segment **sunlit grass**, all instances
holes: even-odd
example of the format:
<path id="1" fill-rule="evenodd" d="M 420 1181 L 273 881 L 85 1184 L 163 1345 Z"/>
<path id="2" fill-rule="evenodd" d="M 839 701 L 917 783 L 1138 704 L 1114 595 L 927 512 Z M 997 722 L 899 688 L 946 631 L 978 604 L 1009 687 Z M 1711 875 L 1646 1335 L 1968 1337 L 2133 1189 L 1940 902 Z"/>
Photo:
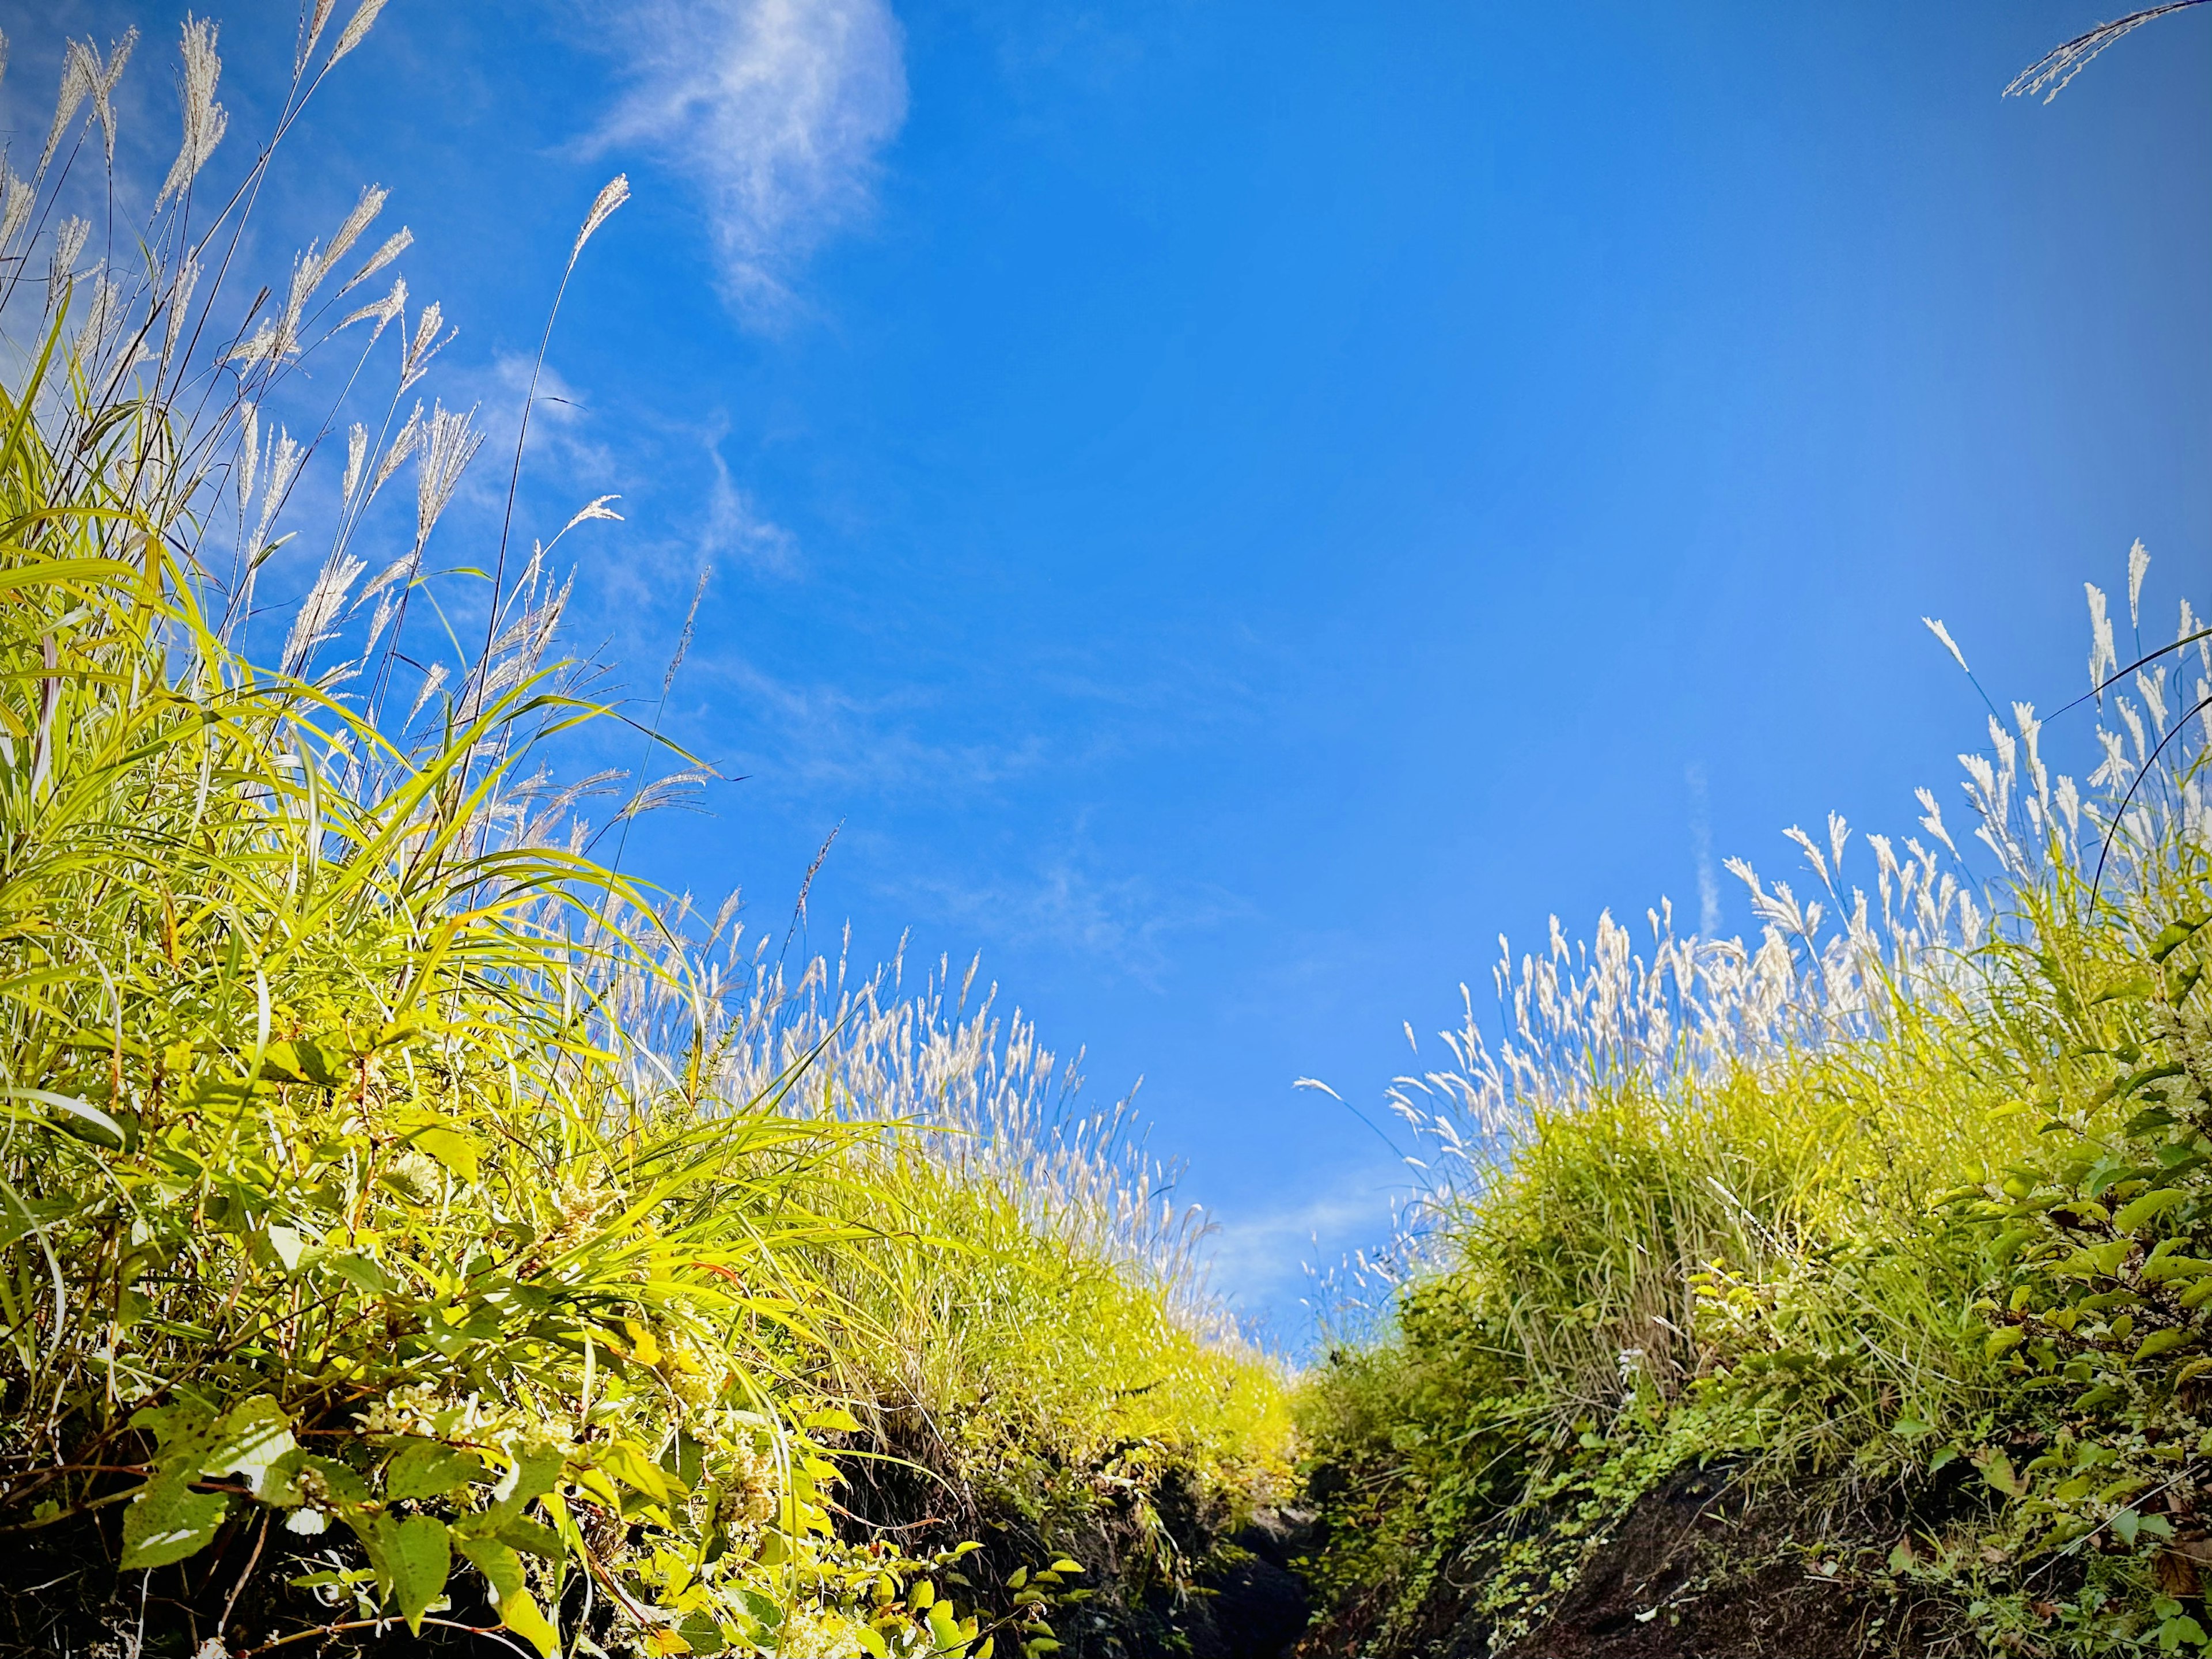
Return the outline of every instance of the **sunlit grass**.
<path id="1" fill-rule="evenodd" d="M 214 208 L 199 199 L 224 130 L 211 28 L 184 34 L 185 150 L 136 236 L 70 216 L 77 161 L 109 155 L 129 48 L 72 47 L 54 136 L 35 173 L 0 188 L 0 312 L 10 347 L 0 406 L 0 1533 L 42 1585 L 10 1611 L 27 1646 L 208 1637 L 231 1654 L 410 1631 L 562 1652 L 1038 1653 L 1079 1568 L 1053 1562 L 1118 1525 L 1102 1595 L 1192 1570 L 1143 1518 L 1161 1481 L 1194 1482 L 1225 1517 L 1280 1487 L 1288 1431 L 1278 1371 L 1233 1340 L 1202 1287 L 1191 1218 L 1158 1207 L 1153 1171 L 1113 1114 L 1085 1118 L 1030 1028 L 872 984 L 833 1006 L 818 963 L 788 989 L 721 927 L 592 862 L 578 810 L 607 779 L 562 783 L 568 733 L 605 719 L 590 666 L 561 659 L 560 536 L 609 512 L 586 502 L 547 542 L 433 551 L 477 436 L 469 416 L 412 402 L 447 332 L 392 273 L 404 231 L 362 256 L 381 191 L 254 298 L 240 230 L 275 155 L 274 137 Z M 845 1506 L 858 1471 L 903 1468 L 982 1494 L 933 1538 Z M 277 137 L 375 18 L 374 0 L 343 23 L 311 9 Z M 319 548 L 304 599 L 273 614 L 256 592 L 300 540 Z M 960 1528 L 1013 1525 L 1029 1557 L 977 1556 Z M 665 750 L 675 778 L 629 787 L 622 813 L 647 810 L 696 769 Z M 353 343 L 334 403 L 297 370 Z M 569 268 L 626 193 L 618 179 L 585 213 Z M 329 494 L 301 489 L 317 466 L 343 474 Z M 414 501 L 376 501 L 411 466 Z"/>

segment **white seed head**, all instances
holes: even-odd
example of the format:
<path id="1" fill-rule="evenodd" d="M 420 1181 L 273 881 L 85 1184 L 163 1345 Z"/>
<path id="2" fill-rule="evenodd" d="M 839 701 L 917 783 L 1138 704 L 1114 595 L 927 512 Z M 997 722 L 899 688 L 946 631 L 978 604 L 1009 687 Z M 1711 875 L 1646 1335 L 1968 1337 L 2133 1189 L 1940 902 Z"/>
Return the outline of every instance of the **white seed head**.
<path id="1" fill-rule="evenodd" d="M 376 325 L 369 342 L 372 346 L 388 325 L 403 314 L 407 295 L 404 277 L 395 279 L 392 288 L 383 299 L 360 308 L 347 316 L 338 325 L 341 330 L 362 320 L 374 319 Z"/>
<path id="2" fill-rule="evenodd" d="M 2089 660 L 2090 675 L 2093 689 L 2102 689 L 2110 671 L 2117 668 L 2117 658 L 2106 594 L 2093 584 L 2084 583 L 2091 619 L 2093 639 Z"/>
<path id="3" fill-rule="evenodd" d="M 179 88 L 183 131 L 181 147 L 155 204 L 157 210 L 173 195 L 184 195 L 210 156 L 227 131 L 227 111 L 213 99 L 222 65 L 216 50 L 217 29 L 214 21 L 187 17 L 183 26 Z"/>
<path id="4" fill-rule="evenodd" d="M 281 425 L 266 459 L 260 516 L 254 533 L 248 544 L 249 555 L 258 557 L 268 546 L 268 534 L 289 492 L 306 455 L 303 448 Z"/>
<path id="5" fill-rule="evenodd" d="M 418 479 L 417 553 L 427 543 L 436 522 L 450 502 L 462 473 L 482 443 L 484 434 L 472 428 L 473 406 L 467 411 L 448 411 L 440 403 L 425 426 Z"/>
<path id="6" fill-rule="evenodd" d="M 362 477 L 368 449 L 369 434 L 363 423 L 355 422 L 348 431 L 348 459 L 343 482 L 342 500 L 349 507 Z"/>
<path id="7" fill-rule="evenodd" d="M 1972 672 L 1960 650 L 1941 620 L 1923 616 L 1923 623 L 1936 636 L 1958 663 L 1963 672 Z"/>
<path id="8" fill-rule="evenodd" d="M 88 83 L 86 89 L 93 103 L 94 118 L 101 127 L 106 165 L 112 173 L 115 158 L 116 131 L 112 94 L 139 36 L 135 26 L 127 29 L 124 36 L 112 46 L 108 59 L 103 64 L 96 48 L 88 41 L 82 46 Z"/>
<path id="9" fill-rule="evenodd" d="M 95 58 L 84 45 L 72 40 L 67 46 L 55 113 L 34 178 L 42 177 L 50 165 L 66 131 L 87 96 L 92 93 L 99 77 Z"/>
<path id="10" fill-rule="evenodd" d="M 201 269 L 198 260 L 187 255 L 179 260 L 169 290 L 162 302 L 167 311 L 166 331 L 161 361 L 164 369 L 174 358 Z"/>
<path id="11" fill-rule="evenodd" d="M 422 379 L 431 359 L 457 336 L 457 328 L 439 337 L 439 331 L 443 323 L 441 304 L 433 301 L 420 313 L 414 335 L 403 357 L 400 390 L 404 392 Z"/>
<path id="12" fill-rule="evenodd" d="M 358 46 L 366 37 L 386 0 L 362 0 L 342 32 L 325 66 L 325 71 Z"/>
<path id="13" fill-rule="evenodd" d="M 2140 627 L 2139 600 L 2143 580 L 2150 561 L 2150 556 L 2141 539 L 2137 538 L 2132 543 L 2128 559 L 2128 586 L 2131 625 Z"/>
<path id="14" fill-rule="evenodd" d="M 316 647 L 331 637 L 349 589 L 366 568 L 363 562 L 337 552 L 325 562 L 296 612 L 280 659 L 282 673 L 296 677 L 307 668 Z"/>
<path id="15" fill-rule="evenodd" d="M 579 232 L 573 247 L 570 262 L 572 267 L 587 241 L 609 216 L 629 199 L 629 192 L 626 175 L 618 174 L 599 192 Z"/>
<path id="16" fill-rule="evenodd" d="M 365 264 L 349 278 L 340 290 L 341 295 L 349 292 L 399 257 L 413 243 L 411 230 L 404 227 L 383 242 Z"/>
<path id="17" fill-rule="evenodd" d="M 369 494 L 371 501 L 392 476 L 413 452 L 421 441 L 423 430 L 422 412 L 419 400 L 380 462 Z"/>
<path id="18" fill-rule="evenodd" d="M 14 245 L 29 220 L 35 199 L 35 190 L 30 182 L 15 176 L 7 169 L 4 161 L 0 161 L 0 186 L 4 186 L 4 204 L 0 204 L 0 252 Z"/>
<path id="19" fill-rule="evenodd" d="M 59 306 L 74 276 L 76 263 L 83 252 L 91 228 L 88 219 L 73 216 L 65 221 L 55 234 L 50 254 L 47 305 L 49 312 Z"/>
<path id="20" fill-rule="evenodd" d="M 336 0 L 313 0 L 312 9 L 304 18 L 298 47 L 295 53 L 295 75 L 312 56 L 328 22 L 335 9 Z"/>

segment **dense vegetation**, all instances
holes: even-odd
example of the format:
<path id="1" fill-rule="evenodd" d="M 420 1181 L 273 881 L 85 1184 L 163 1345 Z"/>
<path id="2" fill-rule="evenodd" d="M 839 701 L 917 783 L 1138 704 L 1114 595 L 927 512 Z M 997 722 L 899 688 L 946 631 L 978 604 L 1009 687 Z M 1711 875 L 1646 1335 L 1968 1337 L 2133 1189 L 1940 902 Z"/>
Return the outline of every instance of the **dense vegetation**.
<path id="1" fill-rule="evenodd" d="M 1502 1022 L 1467 1018 L 1445 1066 L 1401 1081 L 1394 1103 L 1428 1144 L 1419 1216 L 1293 1393 L 1206 1295 L 1197 1236 L 1114 1112 L 1080 1107 L 1073 1073 L 968 977 L 783 963 L 738 920 L 620 874 L 622 827 L 700 775 L 646 712 L 605 708 L 597 667 L 561 657 L 562 538 L 613 514 L 603 498 L 522 552 L 520 435 L 496 536 L 441 529 L 480 441 L 471 415 L 414 401 L 448 334 L 395 275 L 405 231 L 362 254 L 382 191 L 259 289 L 244 228 L 286 130 L 377 15 L 312 0 L 275 133 L 222 187 L 214 28 L 185 27 L 179 159 L 156 191 L 114 175 L 116 90 L 134 44 L 71 47 L 54 124 L 27 177 L 0 167 L 0 1650 L 244 1656 L 282 1649 L 856 1655 L 1261 1652 L 1237 1593 L 1303 1472 L 1321 1653 L 2212 1650 L 2212 639 L 2185 600 L 2172 646 L 2141 640 L 2145 555 L 2129 561 L 2130 665 L 2092 588 L 2094 711 L 1991 713 L 1989 754 L 1966 757 L 1969 837 L 1924 793 L 1921 838 L 1793 834 L 1819 887 L 1806 898 L 1740 866 L 1762 929 L 1751 943 L 1681 936 L 1662 910 L 1643 955 L 1619 926 L 1499 968 Z M 616 720 L 675 773 L 640 784 L 592 769 Z M 617 179 L 588 210 L 569 269 L 626 195 Z M 2078 787 L 2045 748 L 2094 759 Z"/>
<path id="2" fill-rule="evenodd" d="M 561 779 L 605 716 L 588 667 L 559 659 L 561 535 L 612 513 L 597 501 L 524 557 L 507 539 L 428 557 L 478 439 L 468 414 L 408 403 L 447 336 L 392 273 L 404 231 L 361 254 L 381 191 L 250 300 L 245 224 L 284 129 L 375 20 L 372 0 L 341 25 L 315 0 L 275 137 L 221 189 L 214 28 L 184 29 L 181 154 L 157 194 L 112 176 L 118 82 L 134 43 L 71 46 L 55 122 L 34 169 L 0 187 L 0 1638 L 15 1650 L 228 1654 L 399 1644 L 559 1653 L 1041 1654 L 1106 1639 L 1142 1606 L 1170 1624 L 1214 1546 L 1285 1477 L 1288 1427 L 1277 1372 L 1224 1329 L 1193 1273 L 1192 1242 L 1114 1114 L 1085 1115 L 1034 1031 L 933 981 L 917 995 L 815 963 L 788 981 L 725 909 L 711 920 L 599 864 L 580 808 L 608 778 Z M 149 199 L 142 228 L 98 241 L 70 206 Z M 299 367 L 352 346 L 327 406 Z M 590 208 L 570 265 L 625 195 L 618 179 Z M 614 823 L 662 800 L 682 777 L 630 790 Z M 255 593 L 282 579 L 306 597 L 270 609 Z"/>
<path id="3" fill-rule="evenodd" d="M 1323 1645 L 1359 1652 L 2195 1651 L 2212 1645 L 2203 1597 L 2212 1558 L 2212 823 L 2204 787 L 2212 701 L 2212 639 L 2185 599 L 2177 642 L 2120 673 L 2104 594 L 2091 588 L 2096 766 L 2084 791 L 2046 763 L 2042 724 L 2021 704 L 1966 763 L 1971 861 L 1924 791 L 1923 841 L 1869 836 L 1874 894 L 1847 876 L 1849 829 L 1833 818 L 1822 841 L 1792 831 L 1819 888 L 1810 901 L 1737 865 L 1765 927 L 1756 945 L 1680 936 L 1659 913 L 1648 957 L 1609 920 L 1586 952 L 1564 944 L 1498 969 L 1508 1035 L 1494 1049 L 1470 1016 L 1448 1068 L 1401 1083 L 1395 1102 L 1436 1150 L 1425 1235 L 1406 1244 L 1382 1339 L 1336 1349 L 1302 1395 L 1312 1478 L 1331 1528 L 1316 1567 L 1332 1606 Z M 2148 557 L 2130 555 L 2127 607 L 2136 620 Z"/>

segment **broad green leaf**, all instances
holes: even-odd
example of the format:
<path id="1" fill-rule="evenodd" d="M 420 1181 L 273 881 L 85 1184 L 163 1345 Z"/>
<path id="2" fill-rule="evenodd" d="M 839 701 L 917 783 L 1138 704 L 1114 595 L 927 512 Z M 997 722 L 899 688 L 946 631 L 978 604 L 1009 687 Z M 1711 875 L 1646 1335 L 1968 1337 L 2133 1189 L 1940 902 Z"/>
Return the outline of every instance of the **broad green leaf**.
<path id="1" fill-rule="evenodd" d="M 207 1475 L 236 1474 L 247 1480 L 256 1498 L 269 1499 L 281 1481 L 271 1483 L 272 1467 L 297 1449 L 289 1418 L 276 1401 L 267 1396 L 253 1396 L 232 1407 L 216 1431 L 212 1446 L 201 1460 L 201 1470 Z"/>
<path id="2" fill-rule="evenodd" d="M 552 1490 L 560 1479 L 563 1464 L 560 1452 L 527 1446 L 514 1455 L 514 1462 L 493 1487 L 493 1504 L 477 1518 L 480 1523 L 471 1529 L 491 1533 L 507 1520 L 520 1514 L 526 1504 Z"/>
<path id="3" fill-rule="evenodd" d="M 267 1230 L 268 1244 L 288 1273 L 296 1271 L 303 1255 L 308 1247 L 307 1242 L 295 1228 L 274 1223 Z"/>
<path id="4" fill-rule="evenodd" d="M 385 1468 L 384 1493 L 386 1502 L 441 1497 L 457 1490 L 484 1474 L 483 1465 L 475 1455 L 422 1437 L 411 1437 L 402 1443 Z"/>
<path id="5" fill-rule="evenodd" d="M 527 1517 L 518 1517 L 507 1521 L 496 1533 L 497 1539 L 520 1552 L 556 1561 L 565 1559 L 568 1552 L 559 1534 L 553 1528 Z"/>
<path id="6" fill-rule="evenodd" d="M 2139 1346 L 2134 1356 L 2134 1360 L 2138 1363 L 2167 1353 L 2193 1340 L 2194 1333 L 2185 1328 L 2169 1328 L 2151 1333 Z"/>
<path id="7" fill-rule="evenodd" d="M 530 1594 L 522 1563 L 512 1547 L 488 1539 L 458 1535 L 455 1541 L 490 1585 L 504 1626 L 535 1644 L 545 1659 L 557 1659 L 559 1638 Z"/>
<path id="8" fill-rule="evenodd" d="M 462 1180 L 472 1183 L 479 1180 L 482 1149 L 477 1140 L 459 1125 L 438 1119 L 412 1132 L 409 1137 L 411 1144 Z"/>
<path id="9" fill-rule="evenodd" d="M 389 1293 L 392 1287 L 381 1266 L 371 1258 L 362 1255 L 349 1253 L 323 1257 L 322 1266 L 371 1295 L 381 1296 Z"/>
<path id="10" fill-rule="evenodd" d="M 313 1042 L 302 1040 L 271 1042 L 265 1051 L 259 1075 L 265 1079 L 282 1083 L 305 1084 L 331 1089 L 344 1087 L 348 1081 L 343 1066 L 343 1057 L 329 1055 Z"/>
<path id="11" fill-rule="evenodd" d="M 226 1516 L 229 1499 L 224 1492 L 192 1492 L 187 1480 L 173 1474 L 155 1477 L 125 1510 L 123 1525 L 123 1547 L 119 1565 L 125 1571 L 168 1565 L 194 1554 L 211 1540 Z"/>
<path id="12" fill-rule="evenodd" d="M 671 1497 L 670 1475 L 647 1458 L 633 1442 L 617 1440 L 593 1449 L 595 1460 L 600 1468 L 654 1503 L 665 1504 Z"/>
<path id="13" fill-rule="evenodd" d="M 123 1126 L 112 1116 L 81 1098 L 40 1089 L 10 1086 L 0 1089 L 0 1099 L 23 1100 L 50 1108 L 64 1115 L 65 1122 L 97 1132 L 100 1136 L 112 1139 L 114 1147 L 122 1148 L 129 1143 Z M 27 1116 L 31 1121 L 46 1121 L 40 1115 L 10 1115 Z"/>
<path id="14" fill-rule="evenodd" d="M 444 1589 L 451 1563 L 450 1539 L 446 1524 L 433 1516 L 418 1515 L 396 1522 L 389 1516 L 379 1516 L 384 1560 L 390 1577 L 390 1592 L 392 1601 L 409 1624 L 410 1632 L 419 1636 L 422 1614 Z"/>
<path id="15" fill-rule="evenodd" d="M 966 1645 L 962 1634 L 948 1605 L 937 1602 L 927 1608 L 926 1616 L 931 1637 L 940 1654 L 957 1652 Z"/>
<path id="16" fill-rule="evenodd" d="M 2204 917 L 2188 915 L 2163 928 L 2152 943 L 2149 954 L 2154 961 L 2162 962 L 2207 922 Z"/>
<path id="17" fill-rule="evenodd" d="M 2145 1192 L 2124 1206 L 2113 1218 L 2113 1224 L 2119 1232 L 2134 1231 L 2165 1212 L 2185 1201 L 2188 1194 L 2180 1188 L 2162 1188 Z"/>
<path id="18" fill-rule="evenodd" d="M 1991 1450 L 1984 1456 L 1976 1460 L 1985 1480 L 1991 1487 L 2008 1497 L 2018 1498 L 2025 1495 L 2026 1488 L 2018 1477 L 2008 1455 L 2002 1450 Z"/>

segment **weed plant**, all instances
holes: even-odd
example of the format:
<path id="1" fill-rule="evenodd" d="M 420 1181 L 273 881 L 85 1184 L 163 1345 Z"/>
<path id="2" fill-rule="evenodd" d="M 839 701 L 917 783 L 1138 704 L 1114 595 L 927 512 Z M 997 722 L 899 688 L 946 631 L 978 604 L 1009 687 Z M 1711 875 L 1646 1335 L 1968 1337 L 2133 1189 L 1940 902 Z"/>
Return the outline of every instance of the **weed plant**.
<path id="1" fill-rule="evenodd" d="M 274 132 L 224 185 L 215 26 L 188 21 L 181 36 L 181 150 L 134 234 L 114 164 L 118 85 L 136 40 L 70 46 L 55 122 L 27 173 L 0 173 L 0 1545 L 15 1649 L 227 1656 L 398 1644 L 555 1653 L 1043 1654 L 1083 1565 L 1060 1552 L 1133 1513 L 1132 1557 L 1182 1571 L 1140 1522 L 1169 1469 L 1231 1510 L 1279 1478 L 1285 1427 L 1276 1374 L 1223 1334 L 1197 1278 L 1190 1224 L 1156 1209 L 1151 1169 L 1121 1123 L 1059 1109 L 1060 1075 L 1027 1027 L 897 995 L 896 975 L 837 1000 L 818 965 L 792 992 L 720 927 L 592 862 L 577 806 L 603 779 L 558 781 L 564 736 L 604 716 L 589 667 L 559 659 L 561 538 L 611 510 L 595 501 L 524 557 L 509 533 L 439 571 L 440 524 L 480 441 L 471 414 L 411 401 L 450 334 L 435 303 L 409 309 L 403 229 L 362 253 L 386 200 L 375 189 L 281 281 L 246 296 L 245 228 L 284 134 L 379 13 L 310 0 Z M 1013 1503 L 1034 1555 L 1010 1574 L 957 1526 L 924 1544 L 841 1501 L 860 1471 L 894 1468 L 989 1492 L 961 1521 Z M 303 600 L 273 609 L 256 598 L 266 571 L 313 568 Z M 299 366 L 346 350 L 335 401 L 319 408 Z M 568 270 L 628 192 L 616 179 L 584 216 Z M 627 798 L 626 818 L 697 774 L 682 769 Z M 320 511 L 301 482 L 319 463 L 343 472 Z M 413 510 L 385 493 L 412 465 Z"/>

